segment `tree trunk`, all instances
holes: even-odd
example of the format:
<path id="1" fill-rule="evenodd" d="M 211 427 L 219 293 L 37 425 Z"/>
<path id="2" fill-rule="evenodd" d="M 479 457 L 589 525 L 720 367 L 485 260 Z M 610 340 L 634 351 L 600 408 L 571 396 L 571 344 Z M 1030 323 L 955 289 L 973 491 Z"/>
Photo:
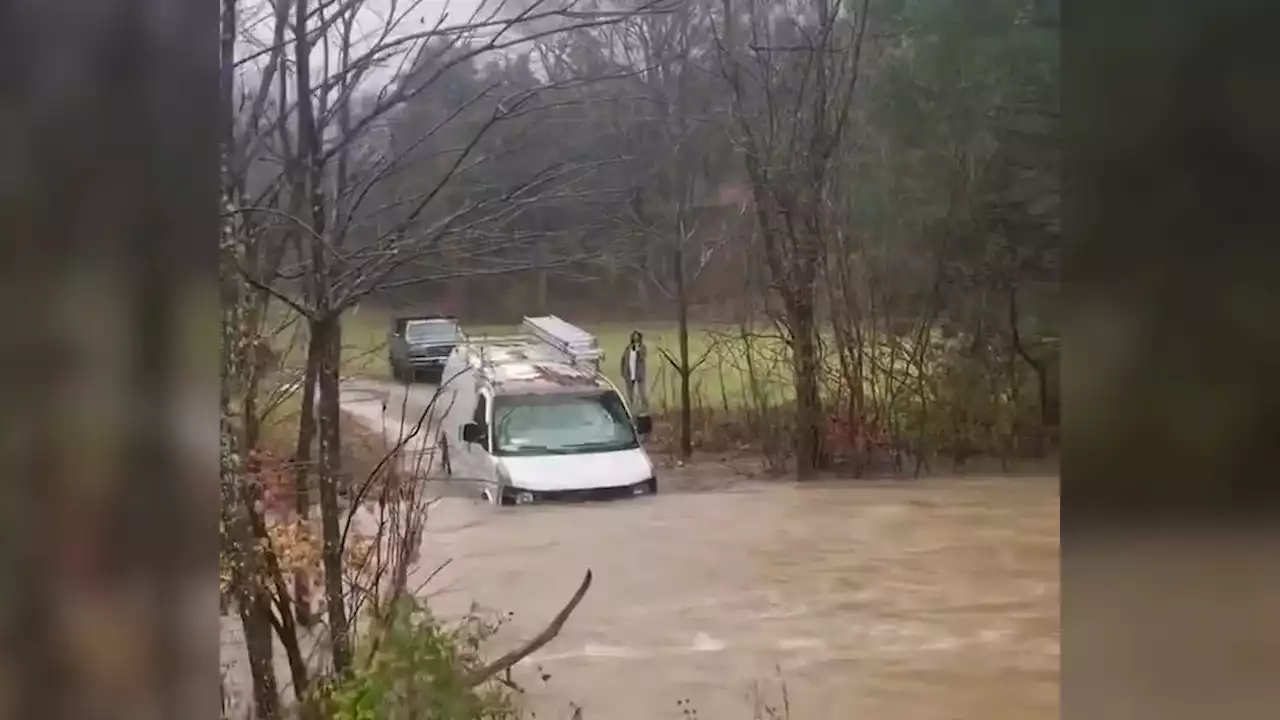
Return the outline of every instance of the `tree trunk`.
<path id="1" fill-rule="evenodd" d="M 548 302 L 548 270 L 544 267 L 537 270 L 536 289 L 536 297 L 535 306 L 538 310 L 539 314 L 545 315 L 549 313 Z"/>
<path id="2" fill-rule="evenodd" d="M 831 320 L 841 374 L 848 391 L 848 397 L 844 399 L 844 421 L 850 447 L 853 478 L 858 479 L 864 478 L 869 462 L 863 426 L 864 385 L 862 380 L 860 363 L 855 361 L 855 339 L 858 333 L 857 325 L 860 315 L 860 310 L 850 287 L 850 274 L 848 266 L 851 254 L 843 235 L 835 253 L 824 253 L 828 304 L 831 309 Z"/>
<path id="3" fill-rule="evenodd" d="M 316 391 L 323 348 L 323 338 L 311 332 L 309 338 L 303 382 L 297 441 L 292 463 L 294 472 L 295 508 L 299 518 L 309 524 L 313 514 L 309 480 L 312 462 L 312 451 L 316 430 L 315 414 Z M 310 596 L 310 581 L 305 570 L 297 569 L 294 578 L 294 591 L 295 611 L 299 623 L 305 627 L 310 627 L 315 623 Z"/>
<path id="4" fill-rule="evenodd" d="M 688 460 L 692 455 L 692 428 L 690 378 L 691 372 L 689 356 L 688 303 L 684 262 L 683 241 L 676 245 L 673 255 L 675 287 L 677 304 L 679 368 L 680 382 L 681 424 L 680 449 L 681 459 Z"/>
<path id="5" fill-rule="evenodd" d="M 261 357 L 260 345 L 257 338 L 261 314 L 258 303 L 258 298 L 252 296 L 245 308 L 241 323 L 242 330 L 245 334 L 247 340 L 241 346 L 242 357 L 239 362 L 244 374 L 244 386 L 241 394 L 244 449 L 251 452 L 258 448 L 261 431 L 261 419 L 259 413 L 259 392 L 265 363 Z"/>
<path id="6" fill-rule="evenodd" d="M 1047 449 L 1046 437 L 1050 427 L 1054 425 L 1055 419 L 1049 395 L 1049 379 L 1047 370 L 1042 362 L 1030 363 L 1037 378 L 1037 383 L 1040 423 L 1040 427 L 1036 435 L 1036 453 L 1038 457 L 1043 457 Z"/>
<path id="7" fill-rule="evenodd" d="M 256 593 L 252 598 L 258 621 L 267 623 L 264 651 L 267 656 L 271 656 L 270 633 L 273 626 L 286 653 L 296 698 L 305 698 L 310 687 L 310 673 L 302 652 L 296 618 L 288 603 L 288 590 L 284 571 L 271 545 L 266 519 L 261 511 L 264 506 L 263 490 L 260 484 L 252 481 L 244 483 L 240 501 L 251 543 L 249 547 L 253 553 L 250 578 Z M 254 462 L 250 462 L 248 468 L 250 477 L 256 477 L 261 468 Z M 280 601 L 273 609 L 272 588 Z M 279 608 L 278 616 L 273 613 Z M 311 718 L 304 713 L 303 718 Z"/>
<path id="8" fill-rule="evenodd" d="M 547 267 L 546 243 L 538 243 L 535 250 L 537 259 L 536 279 L 536 295 L 535 306 L 539 315 L 546 315 L 549 311 L 548 303 L 549 271 Z"/>
<path id="9" fill-rule="evenodd" d="M 1012 414 L 1009 426 L 1009 433 L 1008 450 L 1009 454 L 1016 458 L 1021 456 L 1023 450 L 1021 442 L 1022 425 L 1020 413 L 1021 391 L 1020 385 L 1021 379 L 1018 370 L 1018 359 L 1015 347 L 1010 347 L 1007 352 L 1006 367 L 1007 381 L 1009 385 L 1009 402 Z"/>
<path id="10" fill-rule="evenodd" d="M 221 243 L 220 287 L 222 347 L 221 351 L 222 381 L 220 391 L 220 474 L 224 551 L 230 564 L 232 590 L 236 593 L 249 664 L 256 716 L 264 720 L 279 718 L 279 690 L 274 671 L 270 602 L 267 595 L 243 505 L 245 477 L 243 435 L 245 429 L 244 380 L 249 371 L 245 332 L 244 289 L 238 272 L 243 253 L 241 220 L 232 213 L 238 208 L 238 190 L 232 168 L 234 67 L 234 56 L 238 11 L 237 0 L 223 0 L 221 5 L 220 74 L 220 100 L 223 105 L 222 142 L 222 199 L 224 212 Z"/>
<path id="11" fill-rule="evenodd" d="M 338 376 L 340 356 L 340 314 L 331 311 L 327 299 L 330 292 L 330 249 L 322 239 L 326 233 L 322 131 L 317 122 L 310 72 L 312 39 L 309 35 L 308 22 L 312 14 L 307 0 L 297 0 L 293 25 L 298 128 L 298 172 L 306 171 L 306 189 L 310 204 L 312 284 L 309 290 L 317 314 L 309 323 L 311 342 L 321 351 L 318 365 L 319 461 L 318 484 L 322 526 L 321 551 L 333 665 L 336 674 L 341 675 L 349 669 L 351 654 L 345 603 L 342 588 L 342 554 L 336 482 L 340 467 L 338 412 Z"/>
<path id="12" fill-rule="evenodd" d="M 239 612 L 244 630 L 246 650 L 248 655 L 257 717 L 261 720 L 266 720 L 280 717 L 278 681 L 275 675 L 272 629 L 269 618 L 271 611 L 270 602 L 264 591 L 259 590 L 242 593 L 239 604 Z"/>
<path id="13" fill-rule="evenodd" d="M 648 318 L 648 314 L 651 306 L 651 297 L 649 285 L 650 281 L 641 274 L 637 273 L 634 277 L 636 297 L 639 303 L 639 312 L 641 317 Z"/>
<path id="14" fill-rule="evenodd" d="M 1033 357 L 1023 344 L 1019 329 L 1020 323 L 1016 283 L 1010 283 L 1008 290 L 1008 319 L 1013 349 L 1028 365 L 1036 375 L 1037 383 L 1039 413 L 1041 426 L 1036 434 L 1036 444 L 1035 451 L 1037 456 L 1043 456 L 1045 452 L 1045 437 L 1052 422 L 1052 415 L 1048 387 L 1048 373 L 1044 362 Z"/>
<path id="15" fill-rule="evenodd" d="M 244 514 L 240 485 L 243 481 L 238 444 L 229 422 L 224 419 L 222 433 L 222 473 L 223 477 L 222 512 L 227 540 L 224 551 L 231 565 L 230 581 L 243 631 L 256 717 L 265 720 L 279 717 L 279 690 L 274 671 L 273 642 L 269 600 L 261 582 L 263 574 L 255 557 L 251 535 Z"/>
<path id="16" fill-rule="evenodd" d="M 339 380 L 341 340 L 340 317 L 334 313 L 312 323 L 311 330 L 323 351 L 319 365 L 318 425 L 319 439 L 319 467 L 318 480 L 322 533 L 322 558 L 324 570 L 325 601 L 329 625 L 334 671 L 340 676 L 349 670 L 352 656 L 349 624 L 346 611 L 343 583 L 343 555 L 338 487 L 341 475 Z"/>
<path id="17" fill-rule="evenodd" d="M 794 382 L 796 393 L 796 466 L 797 480 L 808 480 L 821 465 L 821 443 L 822 413 L 818 372 L 818 355 L 814 323 L 814 313 L 812 305 L 794 302 L 789 308 L 791 329 Z"/>
<path id="18" fill-rule="evenodd" d="M 234 259 L 236 231 L 229 219 L 224 238 L 221 292 L 222 313 L 222 379 L 220 395 L 220 478 L 224 549 L 231 571 L 230 584 L 235 595 L 243 629 L 250 670 L 256 716 L 268 720 L 279 717 L 279 691 L 274 672 L 272 627 L 270 621 L 270 603 L 263 582 L 266 576 L 261 567 L 244 508 L 245 476 L 243 437 L 243 390 L 245 349 L 242 308 L 242 293 Z M 226 195 L 227 204 L 232 205 L 231 195 Z"/>
<path id="19" fill-rule="evenodd" d="M 231 569 L 230 585 L 236 599 L 237 609 L 241 621 L 250 672 L 256 718 L 267 720 L 279 717 L 279 690 L 274 672 L 272 627 L 270 621 L 270 604 L 262 584 L 264 579 L 245 514 L 243 496 L 244 470 L 235 410 L 231 395 L 237 385 L 235 364 L 229 364 L 224 371 L 221 431 L 221 451 L 222 519 L 224 527 L 224 550 Z M 224 341 L 236 342 L 235 330 L 224 329 Z M 238 313 L 224 311 L 224 324 L 228 314 L 238 321 Z"/>

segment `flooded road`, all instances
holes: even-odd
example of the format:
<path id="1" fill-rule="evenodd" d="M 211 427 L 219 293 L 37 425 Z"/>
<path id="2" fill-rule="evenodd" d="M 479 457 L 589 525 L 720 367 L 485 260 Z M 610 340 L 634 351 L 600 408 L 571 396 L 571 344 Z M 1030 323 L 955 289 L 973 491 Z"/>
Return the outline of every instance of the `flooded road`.
<path id="1" fill-rule="evenodd" d="M 494 641 L 494 655 L 539 632 L 571 595 L 588 568 L 595 574 L 591 589 L 558 638 L 518 667 L 512 678 L 528 689 L 527 704 L 541 718 L 569 717 L 569 701 L 582 705 L 585 719 L 685 718 L 680 701 L 688 700 L 700 718 L 753 718 L 753 685 L 765 703 L 782 709 L 782 682 L 792 718 L 1033 720 L 1058 717 L 1058 485 L 1055 479 L 1011 479 L 903 481 L 873 484 L 742 484 L 708 493 L 666 488 L 659 495 L 609 503 L 497 508 L 464 498 L 445 498 L 433 511 L 422 551 L 422 576 L 446 560 L 452 561 L 425 589 L 436 612 L 455 618 L 471 606 L 512 616 Z M 352 395 L 347 409 L 368 415 L 372 397 Z M 419 404 L 426 389 L 413 388 L 410 405 Z M 393 397 L 388 415 L 400 413 Z"/>

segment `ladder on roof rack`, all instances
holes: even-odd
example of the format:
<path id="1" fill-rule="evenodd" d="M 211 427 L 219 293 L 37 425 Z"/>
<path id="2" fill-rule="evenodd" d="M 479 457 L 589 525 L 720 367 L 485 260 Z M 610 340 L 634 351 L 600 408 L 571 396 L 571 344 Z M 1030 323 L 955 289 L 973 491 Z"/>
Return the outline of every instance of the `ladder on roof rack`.
<path id="1" fill-rule="evenodd" d="M 540 341 L 552 347 L 566 356 L 572 364 L 588 363 L 598 371 L 600 363 L 604 358 L 604 352 L 598 345 L 595 336 L 555 315 L 545 316 L 525 316 L 521 327 Z"/>

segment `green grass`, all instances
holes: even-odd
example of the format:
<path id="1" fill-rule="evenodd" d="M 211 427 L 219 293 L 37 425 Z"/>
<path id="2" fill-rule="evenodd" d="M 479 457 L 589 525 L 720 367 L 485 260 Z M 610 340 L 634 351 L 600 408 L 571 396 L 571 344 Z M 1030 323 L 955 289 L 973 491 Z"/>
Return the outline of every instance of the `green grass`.
<path id="1" fill-rule="evenodd" d="M 388 341 L 391 322 L 388 314 L 376 311 L 358 309 L 344 314 L 342 327 L 343 343 L 343 368 L 346 373 L 390 379 L 391 375 L 388 360 Z"/>
<path id="2" fill-rule="evenodd" d="M 753 372 L 762 393 L 772 402 L 785 401 L 791 394 L 791 375 L 784 348 L 771 329 L 757 329 L 761 336 L 750 342 L 742 340 L 734 326 L 699 323 L 690 326 L 689 358 L 697 367 L 691 378 L 691 389 L 695 406 L 736 408 L 744 405 L 752 394 L 749 387 Z M 664 356 L 663 350 L 673 358 L 678 356 L 678 333 L 674 322 L 608 322 L 583 324 L 584 329 L 594 334 L 605 352 L 603 368 L 610 379 L 620 385 L 619 359 L 633 330 L 638 329 L 643 333 L 649 350 L 650 404 L 655 411 L 678 407 L 679 375 Z M 343 370 L 344 374 L 386 379 L 391 378 L 387 355 L 387 340 L 391 313 L 367 308 L 346 313 L 343 320 Z M 305 355 L 305 328 L 279 311 L 272 316 L 276 327 L 283 328 L 274 335 L 277 349 L 284 353 L 286 367 L 301 368 Z M 516 325 L 464 325 L 464 330 L 473 334 L 505 334 L 518 331 Z M 881 364 L 887 364 L 889 348 L 882 348 Z M 748 346 L 752 371 L 748 371 Z"/>
<path id="3" fill-rule="evenodd" d="M 742 342 L 727 339 L 723 336 L 734 331 L 732 327 L 702 324 L 690 326 L 690 362 L 705 358 L 692 377 L 693 394 L 701 402 L 718 406 L 726 402 L 732 407 L 743 403 L 748 383 Z M 639 329 L 644 335 L 649 351 L 650 400 L 655 409 L 678 403 L 678 375 L 662 353 L 663 349 L 675 359 L 678 355 L 678 336 L 674 323 L 589 323 L 582 326 L 595 335 L 605 353 L 603 368 L 610 380 L 621 384 L 619 360 L 633 329 Z M 390 377 L 386 346 L 390 314 L 365 309 L 345 315 L 343 323 L 343 366 L 346 373 L 386 379 Z M 786 392 L 788 379 L 774 343 L 763 341 L 758 344 L 759 357 L 753 358 L 764 391 L 773 396 Z M 517 325 L 464 325 L 464 330 L 472 334 L 506 334 L 518 331 Z M 305 348 L 300 335 L 296 342 L 287 343 L 286 364 L 301 367 Z"/>
<path id="4" fill-rule="evenodd" d="M 343 344 L 342 372 L 346 374 L 382 378 L 391 378 L 387 355 L 387 343 L 390 324 L 389 316 L 384 313 L 363 311 L 352 311 L 345 314 L 342 322 Z M 299 370 L 305 366 L 307 336 L 305 324 L 296 313 L 275 303 L 272 308 L 265 332 L 271 337 L 271 342 L 276 351 L 281 353 L 283 365 L 288 369 Z"/>
<path id="5" fill-rule="evenodd" d="M 716 407 L 727 405 L 731 408 L 744 404 L 749 396 L 750 375 L 746 362 L 747 343 L 735 337 L 736 329 L 730 326 L 707 324 L 691 324 L 689 331 L 689 362 L 696 367 L 690 378 L 693 403 Z M 620 384 L 620 360 L 633 330 L 641 330 L 647 346 L 651 404 L 655 410 L 678 406 L 680 377 L 676 369 L 663 353 L 678 361 L 679 337 L 675 323 L 657 324 L 604 323 L 584 327 L 595 335 L 606 353 L 605 370 L 610 379 Z M 775 401 L 788 394 L 790 379 L 780 342 L 760 339 L 753 348 L 752 366 L 763 393 Z"/>

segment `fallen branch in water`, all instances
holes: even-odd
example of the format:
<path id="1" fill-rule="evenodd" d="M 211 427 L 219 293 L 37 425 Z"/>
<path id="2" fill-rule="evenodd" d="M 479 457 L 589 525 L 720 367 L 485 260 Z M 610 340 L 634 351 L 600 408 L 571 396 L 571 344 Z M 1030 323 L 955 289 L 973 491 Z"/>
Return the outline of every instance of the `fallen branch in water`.
<path id="1" fill-rule="evenodd" d="M 541 632 L 524 645 L 500 657 L 465 677 L 464 682 L 469 687 L 476 687 L 509 669 L 522 660 L 543 647 L 557 636 L 570 616 L 583 599 L 592 582 L 592 572 L 587 570 L 579 587 L 565 606 Z"/>

